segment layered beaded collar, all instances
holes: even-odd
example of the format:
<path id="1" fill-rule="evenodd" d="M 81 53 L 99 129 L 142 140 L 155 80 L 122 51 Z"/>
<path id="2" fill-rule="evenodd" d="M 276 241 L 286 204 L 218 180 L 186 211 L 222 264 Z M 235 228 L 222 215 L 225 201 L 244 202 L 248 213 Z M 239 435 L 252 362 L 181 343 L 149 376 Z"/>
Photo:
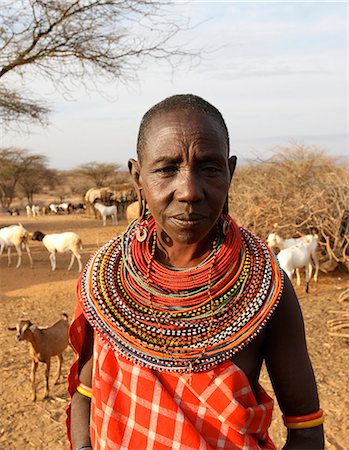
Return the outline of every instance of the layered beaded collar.
<path id="1" fill-rule="evenodd" d="M 276 258 L 259 238 L 235 223 L 228 215 L 223 218 L 229 225 L 228 234 L 222 233 L 222 224 L 217 223 L 217 236 L 210 255 L 198 266 L 187 269 L 175 269 L 160 264 L 154 258 L 156 232 L 154 218 L 148 217 L 148 238 L 140 244 L 135 237 L 136 222 L 131 223 L 124 233 L 109 242 L 92 257 L 82 273 L 78 287 L 79 298 L 86 317 L 101 339 L 115 351 L 138 364 L 154 369 L 186 373 L 206 371 L 225 361 L 251 341 L 264 326 L 277 304 L 282 291 L 283 279 Z"/>

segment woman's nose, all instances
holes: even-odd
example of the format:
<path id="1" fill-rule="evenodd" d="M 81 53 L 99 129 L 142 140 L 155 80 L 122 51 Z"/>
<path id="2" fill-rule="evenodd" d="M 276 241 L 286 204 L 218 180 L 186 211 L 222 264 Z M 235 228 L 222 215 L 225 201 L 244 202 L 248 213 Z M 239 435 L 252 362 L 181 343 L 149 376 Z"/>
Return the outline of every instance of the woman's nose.
<path id="1" fill-rule="evenodd" d="M 197 202 L 203 199 L 203 190 L 202 181 L 199 176 L 199 175 L 194 172 L 190 171 L 184 171 L 178 179 L 178 185 L 176 189 L 177 197 L 177 201 L 188 202 Z"/>

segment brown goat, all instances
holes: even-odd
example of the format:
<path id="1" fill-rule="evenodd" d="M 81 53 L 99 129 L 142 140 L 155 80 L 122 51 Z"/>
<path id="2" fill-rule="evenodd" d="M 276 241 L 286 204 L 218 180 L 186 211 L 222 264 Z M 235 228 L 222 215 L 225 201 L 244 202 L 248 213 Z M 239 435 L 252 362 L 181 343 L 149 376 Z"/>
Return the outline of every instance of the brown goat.
<path id="1" fill-rule="evenodd" d="M 32 392 L 32 400 L 36 401 L 36 390 L 35 377 L 39 361 L 46 364 L 45 377 L 45 391 L 44 398 L 49 397 L 49 377 L 51 357 L 58 356 L 58 366 L 54 384 L 57 384 L 60 377 L 63 358 L 62 354 L 68 345 L 68 328 L 69 324 L 67 314 L 63 313 L 63 318 L 48 328 L 40 328 L 28 320 L 22 320 L 14 327 L 7 328 L 11 331 L 17 330 L 17 341 L 27 340 L 30 344 L 30 353 L 32 360 L 31 372 Z"/>

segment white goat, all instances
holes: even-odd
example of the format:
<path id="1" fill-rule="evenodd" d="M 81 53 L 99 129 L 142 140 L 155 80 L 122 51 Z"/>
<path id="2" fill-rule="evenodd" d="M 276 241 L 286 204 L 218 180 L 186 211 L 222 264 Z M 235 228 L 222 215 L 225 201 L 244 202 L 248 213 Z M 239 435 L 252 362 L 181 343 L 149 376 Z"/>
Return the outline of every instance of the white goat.
<path id="1" fill-rule="evenodd" d="M 33 262 L 28 242 L 29 240 L 29 234 L 27 230 L 20 224 L 17 225 L 13 225 L 6 227 L 0 229 L 0 255 L 2 254 L 4 249 L 7 248 L 8 260 L 8 266 L 12 265 L 11 264 L 11 248 L 13 245 L 16 249 L 18 257 L 16 268 L 20 268 L 22 257 L 22 245 L 26 249 L 30 263 L 30 267 L 33 267 Z"/>
<path id="2" fill-rule="evenodd" d="M 58 206 L 58 212 L 61 212 L 66 214 L 70 214 L 72 207 L 71 203 L 65 202 L 64 203 L 60 203 Z"/>
<path id="3" fill-rule="evenodd" d="M 278 253 L 277 257 L 279 261 L 281 267 L 286 273 L 291 281 L 294 270 L 298 268 L 305 268 L 306 278 L 306 291 L 308 294 L 309 288 L 309 282 L 311 278 L 312 274 L 312 266 L 311 261 L 312 255 L 315 251 L 317 246 L 318 235 L 310 235 L 308 240 L 304 240 L 296 244 L 282 250 Z M 300 284 L 297 276 L 297 284 Z M 316 280 L 317 278 L 317 272 L 316 274 Z M 315 281 L 315 274 L 314 279 Z"/>
<path id="4" fill-rule="evenodd" d="M 77 250 L 82 248 L 82 241 L 80 237 L 76 233 L 72 232 L 66 232 L 54 234 L 45 234 L 39 231 L 33 232 L 32 240 L 38 241 L 42 241 L 44 245 L 50 253 L 50 259 L 52 271 L 56 270 L 56 252 L 63 253 L 70 251 L 72 252 L 72 255 L 68 270 L 70 270 L 74 262 L 74 258 L 76 258 L 79 267 L 79 271 L 82 271 L 81 256 Z"/>
<path id="5" fill-rule="evenodd" d="M 40 206 L 38 205 L 34 205 L 34 203 L 31 207 L 29 204 L 25 207 L 27 215 L 27 216 L 31 216 L 32 215 L 34 217 L 39 215 L 40 211 Z"/>
<path id="6" fill-rule="evenodd" d="M 270 248 L 275 248 L 277 247 L 281 250 L 289 248 L 294 245 L 301 243 L 305 243 L 307 244 L 312 243 L 313 250 L 311 254 L 311 258 L 315 265 L 314 281 L 317 282 L 319 269 L 319 261 L 316 253 L 318 245 L 318 236 L 310 234 L 297 238 L 284 239 L 276 233 L 270 233 L 267 239 L 267 243 Z M 297 285 L 300 285 L 300 277 L 299 268 L 296 266 Z"/>
<path id="7" fill-rule="evenodd" d="M 94 207 L 99 211 L 102 217 L 103 221 L 103 226 L 106 226 L 106 223 L 107 217 L 111 217 L 112 221 L 116 226 L 118 222 L 117 217 L 117 209 L 116 205 L 107 206 L 102 204 L 98 202 L 96 202 L 95 204 L 94 202 Z"/>
<path id="8" fill-rule="evenodd" d="M 30 344 L 30 353 L 32 360 L 31 374 L 32 390 L 32 397 L 34 402 L 36 399 L 36 392 L 35 377 L 39 361 L 46 364 L 45 377 L 45 389 L 44 398 L 49 397 L 49 377 L 51 357 L 58 356 L 58 365 L 54 384 L 58 383 L 60 377 L 63 358 L 62 354 L 68 345 L 68 318 L 67 314 L 63 313 L 63 318 L 48 328 L 40 328 L 28 320 L 22 320 L 14 327 L 7 328 L 11 331 L 17 330 L 17 341 L 27 340 Z"/>
<path id="9" fill-rule="evenodd" d="M 35 217 L 39 215 L 40 211 L 40 206 L 38 205 L 32 205 L 31 211 L 32 209 L 32 215 Z"/>
<path id="10" fill-rule="evenodd" d="M 59 205 L 57 204 L 52 203 L 48 205 L 48 212 L 55 214 L 58 214 L 59 209 Z"/>

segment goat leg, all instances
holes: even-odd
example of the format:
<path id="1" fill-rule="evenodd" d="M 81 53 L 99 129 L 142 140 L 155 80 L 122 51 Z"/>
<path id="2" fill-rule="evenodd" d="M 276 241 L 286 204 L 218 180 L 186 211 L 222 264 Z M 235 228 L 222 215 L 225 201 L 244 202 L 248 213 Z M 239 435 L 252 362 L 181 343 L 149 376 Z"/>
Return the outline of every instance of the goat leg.
<path id="1" fill-rule="evenodd" d="M 54 253 L 50 253 L 50 259 L 52 271 L 55 271 L 56 267 L 56 258 Z"/>
<path id="2" fill-rule="evenodd" d="M 50 359 L 46 362 L 45 377 L 45 388 L 44 397 L 45 399 L 49 397 L 49 382 L 50 364 Z"/>
<path id="3" fill-rule="evenodd" d="M 79 272 L 83 271 L 82 270 L 81 255 L 76 255 L 78 263 Z"/>
<path id="4" fill-rule="evenodd" d="M 71 258 L 70 263 L 67 269 L 69 271 L 71 268 L 74 262 L 75 255 L 74 254 L 73 252 Z"/>
<path id="5" fill-rule="evenodd" d="M 11 248 L 9 245 L 8 247 L 7 253 L 8 257 L 8 265 L 10 268 L 11 264 Z"/>
<path id="6" fill-rule="evenodd" d="M 297 268 L 295 269 L 297 280 L 297 284 L 299 287 L 301 283 L 300 272 L 299 268 Z"/>
<path id="7" fill-rule="evenodd" d="M 306 284 L 306 289 L 305 291 L 308 295 L 309 291 L 309 282 L 312 275 L 312 266 L 310 262 L 305 266 Z"/>
<path id="8" fill-rule="evenodd" d="M 15 247 L 18 255 L 18 261 L 16 267 L 17 268 L 19 268 L 21 264 L 22 254 L 21 246 L 20 245 L 16 245 Z"/>
<path id="9" fill-rule="evenodd" d="M 36 390 L 35 379 L 36 371 L 38 366 L 38 362 L 37 361 L 33 359 L 32 362 L 31 373 L 30 380 L 31 378 L 32 388 L 32 400 L 35 401 L 36 401 Z"/>
<path id="10" fill-rule="evenodd" d="M 315 252 L 314 253 L 312 256 L 315 265 L 315 269 L 314 280 L 316 283 L 318 279 L 319 265 L 319 261 L 317 256 Z"/>
<path id="11" fill-rule="evenodd" d="M 74 261 L 74 257 L 76 258 L 78 265 L 78 269 L 80 273 L 82 269 L 81 259 L 81 255 L 75 250 L 72 250 L 72 255 L 71 262 L 68 268 L 69 271 Z"/>
<path id="12" fill-rule="evenodd" d="M 29 246 L 27 242 L 26 241 L 25 246 L 28 256 L 30 263 L 30 267 L 33 268 L 33 261 Z"/>
<path id="13" fill-rule="evenodd" d="M 56 385 L 58 382 L 60 378 L 62 365 L 63 359 L 63 355 L 61 354 L 56 356 L 58 357 L 58 361 L 57 372 L 56 372 L 54 384 Z"/>

